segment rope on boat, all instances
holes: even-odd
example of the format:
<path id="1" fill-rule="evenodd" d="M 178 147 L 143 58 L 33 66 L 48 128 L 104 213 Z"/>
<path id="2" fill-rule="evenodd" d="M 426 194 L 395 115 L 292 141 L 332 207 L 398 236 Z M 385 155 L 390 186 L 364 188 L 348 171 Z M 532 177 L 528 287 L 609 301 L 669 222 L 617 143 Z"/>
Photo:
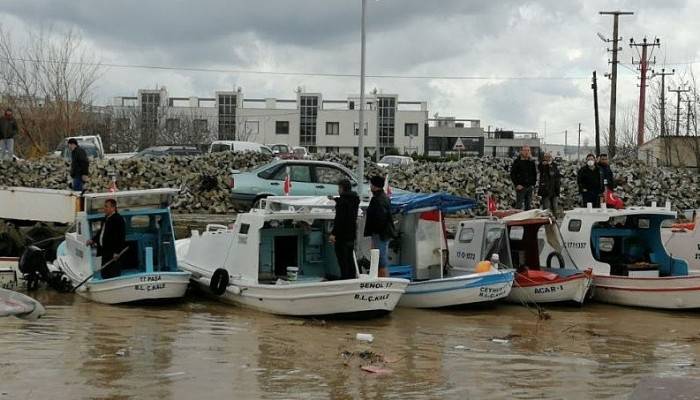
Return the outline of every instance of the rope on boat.
<path id="1" fill-rule="evenodd" d="M 520 300 L 521 304 L 526 307 L 526 309 L 538 317 L 539 320 L 546 320 L 551 319 L 551 315 L 530 296 L 528 292 L 525 289 L 523 292 L 527 298 L 527 301 Z M 523 287 L 519 285 L 516 279 L 514 279 L 513 284 L 518 286 L 519 288 L 524 289 Z M 531 303 L 537 311 L 533 311 L 528 303 Z"/>

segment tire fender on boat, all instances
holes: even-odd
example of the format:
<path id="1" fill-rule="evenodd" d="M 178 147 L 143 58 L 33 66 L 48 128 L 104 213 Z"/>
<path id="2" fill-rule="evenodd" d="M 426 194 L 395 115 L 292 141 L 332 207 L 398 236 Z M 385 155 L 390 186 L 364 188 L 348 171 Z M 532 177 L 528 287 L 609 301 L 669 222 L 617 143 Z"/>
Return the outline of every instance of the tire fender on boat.
<path id="1" fill-rule="evenodd" d="M 552 268 L 551 265 L 553 257 L 556 257 L 558 261 L 560 269 L 561 268 L 565 268 L 565 262 L 563 257 L 559 252 L 553 251 L 547 257 L 546 264 L 547 268 Z"/>
<path id="2" fill-rule="evenodd" d="M 214 272 L 211 279 L 209 287 L 212 293 L 219 296 L 225 293 L 226 289 L 229 284 L 229 276 L 228 271 L 222 268 L 217 268 Z"/>

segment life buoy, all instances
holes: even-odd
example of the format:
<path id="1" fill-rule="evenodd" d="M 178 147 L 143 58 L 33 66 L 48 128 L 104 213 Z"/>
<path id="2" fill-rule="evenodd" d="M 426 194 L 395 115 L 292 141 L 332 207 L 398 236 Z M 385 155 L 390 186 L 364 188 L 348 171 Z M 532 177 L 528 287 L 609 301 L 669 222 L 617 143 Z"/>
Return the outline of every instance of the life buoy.
<path id="1" fill-rule="evenodd" d="M 220 268 L 215 270 L 212 276 L 209 287 L 212 293 L 218 296 L 224 294 L 229 283 L 229 275 L 227 270 Z"/>
<path id="2" fill-rule="evenodd" d="M 563 256 L 558 252 L 554 251 L 549 254 L 547 258 L 546 263 L 547 268 L 552 268 L 551 264 L 553 257 L 556 257 L 558 261 L 560 269 L 561 268 L 565 268 L 565 264 Z"/>

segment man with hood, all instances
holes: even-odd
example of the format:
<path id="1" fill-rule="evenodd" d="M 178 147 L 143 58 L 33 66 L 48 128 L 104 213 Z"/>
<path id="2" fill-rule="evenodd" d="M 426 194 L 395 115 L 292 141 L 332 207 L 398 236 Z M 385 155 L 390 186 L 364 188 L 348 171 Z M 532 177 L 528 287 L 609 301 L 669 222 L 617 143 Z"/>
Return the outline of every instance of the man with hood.
<path id="1" fill-rule="evenodd" d="M 600 199 L 603 189 L 600 169 L 596 163 L 596 157 L 592 154 L 588 154 L 586 158 L 586 165 L 579 170 L 577 176 L 577 180 L 580 196 L 581 194 L 581 206 L 586 208 L 588 203 L 592 204 L 594 208 L 600 208 Z"/>
<path id="2" fill-rule="evenodd" d="M 598 160 L 598 165 L 600 169 L 601 176 L 603 188 L 603 190 L 607 189 L 613 191 L 615 186 L 614 181 L 613 173 L 609 164 L 608 154 L 603 153 L 599 155 Z"/>
<path id="3" fill-rule="evenodd" d="M 358 211 L 360 202 L 358 194 L 351 189 L 351 182 L 347 179 L 342 179 L 338 181 L 338 189 L 339 197 L 334 199 L 336 203 L 334 224 L 329 239 L 330 243 L 334 244 L 336 256 L 341 274 L 340 279 L 351 279 L 356 278 L 356 269 L 353 254 L 356 239 Z"/>
<path id="4" fill-rule="evenodd" d="M 534 187 L 537 182 L 537 172 L 535 163 L 531 158 L 531 151 L 530 146 L 526 145 L 521 148 L 519 157 L 514 160 L 510 172 L 512 182 L 515 187 L 516 195 L 516 201 L 515 208 L 523 210 L 530 210 Z"/>
<path id="5" fill-rule="evenodd" d="M 384 188 L 385 178 L 378 176 L 373 176 L 370 180 L 370 188 L 372 193 L 372 197 L 366 212 L 364 234 L 365 237 L 371 237 L 372 249 L 378 249 L 380 253 L 379 272 L 380 277 L 389 277 L 388 266 L 388 245 L 390 240 L 394 238 L 395 232 L 391 211 L 391 203 L 383 188 Z"/>
<path id="6" fill-rule="evenodd" d="M 14 139 L 18 131 L 17 123 L 13 116 L 12 110 L 8 107 L 5 111 L 4 115 L 0 120 L 0 161 L 5 160 L 13 161 L 14 153 Z"/>

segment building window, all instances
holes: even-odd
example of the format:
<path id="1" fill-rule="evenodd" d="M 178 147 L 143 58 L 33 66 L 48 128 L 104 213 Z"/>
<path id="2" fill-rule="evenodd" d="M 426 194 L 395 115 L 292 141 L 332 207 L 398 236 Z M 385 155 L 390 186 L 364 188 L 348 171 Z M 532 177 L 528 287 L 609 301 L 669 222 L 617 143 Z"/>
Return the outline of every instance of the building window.
<path id="1" fill-rule="evenodd" d="M 218 138 L 221 140 L 236 140 L 236 115 L 237 99 L 236 95 L 222 95 L 224 94 L 218 96 L 218 115 L 219 119 L 218 126 Z"/>
<path id="2" fill-rule="evenodd" d="M 578 232 L 581 230 L 582 222 L 581 220 L 575 219 L 571 219 L 568 225 L 568 230 L 571 232 Z"/>
<path id="3" fill-rule="evenodd" d="M 316 128 L 319 104 L 319 100 L 318 96 L 300 96 L 300 146 L 309 146 L 309 151 L 311 152 L 310 148 L 316 145 Z"/>
<path id="4" fill-rule="evenodd" d="M 358 134 L 358 130 L 359 124 L 360 123 L 356 122 L 354 124 L 354 135 L 357 136 Z M 365 122 L 364 125 L 364 135 L 367 136 L 368 134 L 368 122 Z"/>
<path id="5" fill-rule="evenodd" d="M 326 146 L 326 153 L 339 153 L 340 151 L 339 147 Z"/>
<path id="6" fill-rule="evenodd" d="M 416 123 L 406 123 L 405 126 L 405 136 L 410 137 L 414 137 L 418 136 L 418 124 Z"/>
<path id="7" fill-rule="evenodd" d="M 166 131 L 170 133 L 179 132 L 180 132 L 180 119 L 178 118 L 170 118 L 166 119 Z"/>
<path id="8" fill-rule="evenodd" d="M 326 122 L 326 135 L 339 135 L 339 122 Z"/>
<path id="9" fill-rule="evenodd" d="M 277 134 L 289 134 L 289 121 L 276 121 L 275 132 Z"/>
<path id="10" fill-rule="evenodd" d="M 208 131 L 208 120 L 206 119 L 194 119 L 193 122 L 193 130 L 197 133 L 209 132 Z"/>
<path id="11" fill-rule="evenodd" d="M 156 141 L 156 131 L 158 127 L 158 112 L 160 104 L 160 93 L 143 93 L 141 100 L 141 126 L 144 131 L 142 139 L 141 147 L 146 147 L 154 145 Z"/>
<path id="12" fill-rule="evenodd" d="M 392 97 L 379 97 L 377 104 L 377 123 L 380 149 L 379 147 L 380 156 L 386 154 L 386 151 L 394 147 L 396 102 L 396 99 Z"/>

